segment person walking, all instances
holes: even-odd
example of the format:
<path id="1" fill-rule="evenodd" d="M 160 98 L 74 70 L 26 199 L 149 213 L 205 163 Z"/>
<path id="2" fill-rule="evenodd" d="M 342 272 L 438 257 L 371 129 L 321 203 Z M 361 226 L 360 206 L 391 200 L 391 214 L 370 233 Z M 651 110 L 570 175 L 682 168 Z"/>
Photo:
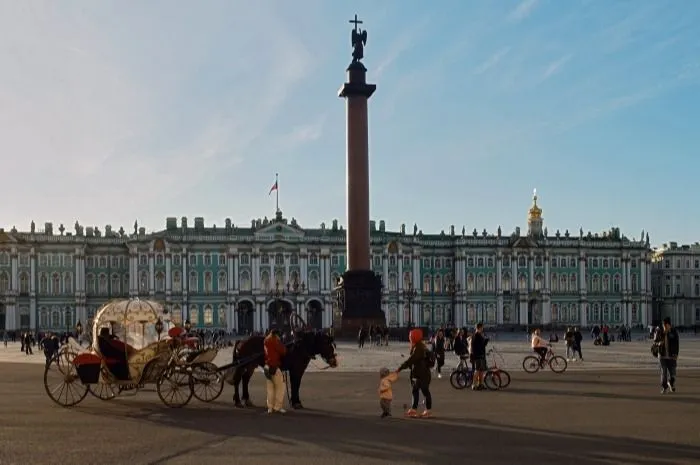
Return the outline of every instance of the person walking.
<path id="1" fill-rule="evenodd" d="M 663 321 L 663 330 L 656 332 L 655 343 L 658 347 L 658 352 L 661 380 L 661 393 L 676 392 L 676 378 L 677 360 L 679 352 L 679 337 L 676 329 L 672 326 L 670 318 L 666 317 Z"/>
<path id="2" fill-rule="evenodd" d="M 431 415 L 432 403 L 432 396 L 429 388 L 431 380 L 431 376 L 427 358 L 427 349 L 423 341 L 423 334 L 421 328 L 414 328 L 409 333 L 409 339 L 411 346 L 409 358 L 397 369 L 397 373 L 409 367 L 411 371 L 410 375 L 412 384 L 412 405 L 410 409 L 406 411 L 406 415 L 410 417 L 418 417 L 417 410 L 419 402 L 419 397 L 422 392 L 425 399 L 425 409 L 420 416 L 427 417 Z"/>

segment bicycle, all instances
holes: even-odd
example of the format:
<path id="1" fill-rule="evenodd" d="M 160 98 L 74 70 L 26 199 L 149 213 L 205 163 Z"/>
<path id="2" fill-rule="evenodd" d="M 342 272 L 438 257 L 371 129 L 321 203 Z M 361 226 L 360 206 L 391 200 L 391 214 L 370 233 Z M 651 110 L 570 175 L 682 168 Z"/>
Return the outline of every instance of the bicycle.
<path id="1" fill-rule="evenodd" d="M 539 356 L 529 355 L 525 357 L 522 364 L 524 371 L 531 374 L 537 372 L 545 367 L 545 365 L 549 366 L 552 372 L 560 374 L 566 371 L 568 364 L 565 358 L 555 354 L 550 344 L 544 360 L 542 362 Z"/>
<path id="2" fill-rule="evenodd" d="M 506 388 L 510 385 L 511 381 L 511 376 L 506 370 L 499 368 L 498 360 L 500 360 L 502 366 L 504 363 L 503 358 L 500 354 L 495 348 L 491 348 L 487 353 L 487 356 L 491 355 L 492 359 L 492 363 L 488 370 L 491 374 L 490 379 L 497 381 L 497 389 L 502 389 Z"/>
<path id="3" fill-rule="evenodd" d="M 452 372 L 450 376 L 450 383 L 454 389 L 461 390 L 467 388 L 473 385 L 474 371 L 467 362 L 468 358 L 461 355 L 459 364 Z M 483 382 L 488 390 L 499 390 L 502 386 L 503 380 L 498 372 L 492 369 L 488 369 L 484 376 Z M 510 382 L 510 376 L 508 375 L 506 387 Z"/>

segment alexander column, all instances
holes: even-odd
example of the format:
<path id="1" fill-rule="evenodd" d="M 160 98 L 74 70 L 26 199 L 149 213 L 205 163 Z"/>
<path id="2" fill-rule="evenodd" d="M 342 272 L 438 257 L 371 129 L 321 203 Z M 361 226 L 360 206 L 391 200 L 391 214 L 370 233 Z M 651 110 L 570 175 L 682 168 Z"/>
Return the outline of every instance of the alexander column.
<path id="1" fill-rule="evenodd" d="M 372 270 L 370 264 L 369 162 L 368 157 L 368 100 L 376 89 L 376 85 L 366 83 L 366 69 L 362 62 L 368 32 L 357 27 L 362 23 L 356 16 L 349 22 L 355 26 L 351 33 L 352 61 L 347 70 L 348 81 L 344 83 L 338 95 L 346 100 L 347 139 L 346 164 L 347 268 L 337 289 L 338 302 L 342 312 L 342 333 L 356 331 L 360 325 L 385 325 L 385 316 L 381 308 L 381 298 L 382 280 Z"/>

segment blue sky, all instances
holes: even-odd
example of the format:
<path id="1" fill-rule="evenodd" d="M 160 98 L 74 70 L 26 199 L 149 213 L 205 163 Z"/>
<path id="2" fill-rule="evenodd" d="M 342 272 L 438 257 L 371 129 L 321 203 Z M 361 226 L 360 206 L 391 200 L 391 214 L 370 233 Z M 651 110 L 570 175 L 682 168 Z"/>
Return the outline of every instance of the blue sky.
<path id="1" fill-rule="evenodd" d="M 274 195 L 267 196 L 277 171 L 280 175 L 280 205 L 286 217 L 295 217 L 303 227 L 345 218 L 345 149 L 344 102 L 336 96 L 351 55 L 349 18 L 358 13 L 370 35 L 365 53 L 368 79 L 379 86 L 370 103 L 371 215 L 393 229 L 416 223 L 426 233 L 457 227 L 510 231 L 524 225 L 533 187 L 537 188 L 549 231 L 604 230 L 615 224 L 631 237 L 649 231 L 653 243 L 699 241 L 698 197 L 700 94 L 700 2 L 547 0 L 495 1 L 442 0 L 438 2 L 398 1 L 202 1 L 90 2 L 0 2 L 0 161 L 5 172 L 0 224 L 27 230 L 31 221 L 104 226 L 131 228 L 135 219 L 150 230 L 164 227 L 166 216 L 204 216 L 207 223 L 249 224 L 252 218 L 274 215 Z"/>

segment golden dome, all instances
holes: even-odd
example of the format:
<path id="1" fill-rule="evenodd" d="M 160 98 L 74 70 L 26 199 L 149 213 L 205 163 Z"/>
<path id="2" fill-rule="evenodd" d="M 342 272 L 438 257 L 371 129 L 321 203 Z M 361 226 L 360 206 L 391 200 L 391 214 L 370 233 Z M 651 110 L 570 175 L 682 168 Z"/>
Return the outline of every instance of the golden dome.
<path id="1" fill-rule="evenodd" d="M 528 218 L 531 219 L 541 219 L 542 209 L 538 207 L 537 202 L 538 197 L 535 189 L 534 188 L 533 193 L 533 203 L 530 209 L 529 210 Z"/>

